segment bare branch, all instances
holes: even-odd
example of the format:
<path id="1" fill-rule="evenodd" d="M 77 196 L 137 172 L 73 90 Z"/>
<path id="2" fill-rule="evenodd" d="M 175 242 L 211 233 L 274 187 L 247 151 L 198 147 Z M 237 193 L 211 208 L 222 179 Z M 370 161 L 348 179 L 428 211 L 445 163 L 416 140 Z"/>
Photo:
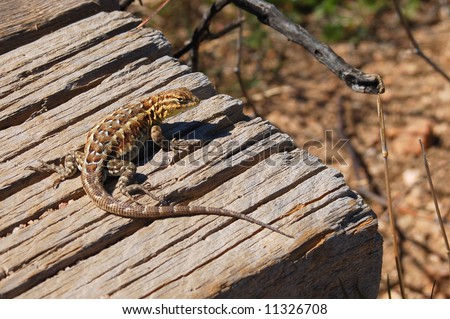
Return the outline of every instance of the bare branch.
<path id="1" fill-rule="evenodd" d="M 262 0 L 230 0 L 238 7 L 256 16 L 260 21 L 286 36 L 290 40 L 302 46 L 306 49 L 320 62 L 326 66 L 352 89 L 357 92 L 375 94 L 384 93 L 384 87 L 381 82 L 381 76 L 374 74 L 367 74 L 349 65 L 328 46 L 315 39 L 311 34 L 299 25 L 295 24 L 282 14 L 274 5 Z"/>
<path id="2" fill-rule="evenodd" d="M 402 13 L 402 11 L 398 2 L 398 0 L 394 0 L 393 3 L 394 2 L 395 9 L 399 17 L 401 23 L 406 32 L 409 39 L 414 49 L 414 53 L 421 57 L 422 58 L 436 71 L 443 76 L 446 80 L 450 82 L 450 76 L 441 68 L 435 63 L 426 55 L 423 52 L 420 48 L 412 33 L 406 20 L 406 19 Z"/>
<path id="3" fill-rule="evenodd" d="M 223 36 L 237 28 L 240 28 L 245 20 L 244 18 L 240 18 L 240 19 L 231 23 L 226 26 L 221 30 L 217 32 L 213 33 L 214 32 L 209 32 L 208 37 L 207 35 L 207 40 L 212 40 L 217 39 Z"/>
<path id="4" fill-rule="evenodd" d="M 384 88 L 380 76 L 376 74 L 367 74 L 348 64 L 329 47 L 316 39 L 303 28 L 292 22 L 281 13 L 274 5 L 261 0 L 217 0 L 211 6 L 204 16 L 201 22 L 194 32 L 191 41 L 173 55 L 178 58 L 192 49 L 192 68 L 196 71 L 198 63 L 198 49 L 201 42 L 211 37 L 209 26 L 213 17 L 227 5 L 231 2 L 240 8 L 256 16 L 260 21 L 286 36 L 290 40 L 301 45 L 305 48 L 320 62 L 326 66 L 349 86 L 353 91 L 373 94 L 384 93 Z"/>
<path id="5" fill-rule="evenodd" d="M 209 26 L 214 16 L 230 3 L 230 0 L 216 0 L 211 6 L 208 11 L 204 15 L 201 22 L 194 31 L 190 42 L 183 47 L 174 54 L 174 58 L 179 58 L 190 50 L 193 50 L 192 57 L 192 67 L 194 71 L 197 69 L 198 61 L 198 49 L 201 42 L 206 38 L 209 33 Z"/>

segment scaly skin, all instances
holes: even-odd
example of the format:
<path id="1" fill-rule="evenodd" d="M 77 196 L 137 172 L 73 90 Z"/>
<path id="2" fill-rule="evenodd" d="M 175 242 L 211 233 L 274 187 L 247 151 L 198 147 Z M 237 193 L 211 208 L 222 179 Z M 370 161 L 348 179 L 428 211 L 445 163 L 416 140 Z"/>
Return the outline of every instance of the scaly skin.
<path id="1" fill-rule="evenodd" d="M 64 166 L 57 166 L 44 163 L 38 168 L 27 167 L 36 171 L 53 171 L 59 173 L 59 178 L 55 181 L 56 185 L 75 174 L 78 168 L 81 172 L 81 178 L 84 190 L 97 206 L 108 212 L 125 217 L 158 219 L 168 217 L 205 214 L 212 214 L 232 217 L 248 221 L 289 237 L 289 235 L 270 225 L 238 212 L 217 208 L 197 206 L 153 206 L 140 204 L 131 197 L 130 191 L 141 190 L 156 200 L 160 200 L 149 192 L 149 187 L 137 184 L 130 184 L 136 171 L 136 166 L 131 162 L 138 154 L 141 147 L 149 137 L 157 144 L 161 146 L 164 139 L 160 126 L 163 120 L 197 106 L 201 101 L 186 88 L 180 88 L 163 92 L 143 100 L 139 103 L 128 105 L 115 111 L 109 116 L 100 121 L 88 134 L 84 152 L 74 152 L 66 157 Z M 105 191 L 103 183 L 107 175 L 120 176 L 118 186 L 123 194 L 132 200 L 125 202 L 118 200 Z"/>

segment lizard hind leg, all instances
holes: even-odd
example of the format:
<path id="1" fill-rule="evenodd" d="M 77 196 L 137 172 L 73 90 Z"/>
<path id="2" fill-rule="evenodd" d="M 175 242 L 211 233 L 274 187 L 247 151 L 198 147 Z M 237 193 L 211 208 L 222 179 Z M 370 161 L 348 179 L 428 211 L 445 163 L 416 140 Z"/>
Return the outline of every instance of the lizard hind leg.
<path id="1" fill-rule="evenodd" d="M 113 176 L 120 176 L 118 182 L 117 186 L 122 194 L 129 198 L 132 202 L 137 202 L 130 193 L 133 192 L 140 191 L 148 195 L 153 199 L 161 203 L 162 199 L 150 192 L 156 187 L 151 187 L 150 183 L 140 184 L 131 184 L 132 181 L 136 172 L 136 167 L 134 163 L 128 161 L 117 159 L 113 159 L 108 161 L 107 165 L 107 169 L 108 175 Z"/>

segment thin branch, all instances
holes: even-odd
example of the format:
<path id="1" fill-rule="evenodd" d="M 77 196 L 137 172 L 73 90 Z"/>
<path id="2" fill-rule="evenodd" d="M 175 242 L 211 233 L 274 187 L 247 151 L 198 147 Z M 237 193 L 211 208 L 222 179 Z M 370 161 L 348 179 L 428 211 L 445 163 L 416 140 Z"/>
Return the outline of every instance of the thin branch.
<path id="1" fill-rule="evenodd" d="M 210 34 L 209 30 L 209 26 L 211 22 L 215 15 L 221 11 L 224 7 L 230 3 L 230 0 L 218 0 L 213 3 L 210 7 L 208 11 L 204 15 L 200 23 L 194 31 L 191 39 L 189 43 L 175 53 L 174 55 L 175 59 L 180 57 L 192 49 L 192 67 L 194 71 L 197 69 L 198 63 L 198 49 L 201 42 Z"/>
<path id="2" fill-rule="evenodd" d="M 436 71 L 443 76 L 446 80 L 450 82 L 450 76 L 440 67 L 435 63 L 426 55 L 423 52 L 420 48 L 412 33 L 410 28 L 403 14 L 399 4 L 398 0 L 393 0 L 395 8 L 396 11 L 399 17 L 401 23 L 406 32 L 409 39 L 412 44 L 414 49 L 414 53 L 421 57 L 423 59 Z"/>
<path id="3" fill-rule="evenodd" d="M 209 29 L 209 24 L 205 29 L 199 30 L 199 36 L 193 36 L 189 42 L 182 48 L 175 53 L 173 57 L 179 58 L 190 50 L 194 51 L 192 52 L 191 64 L 194 71 L 197 70 L 198 64 L 198 52 L 200 43 L 206 40 L 214 40 L 219 38 L 227 34 L 235 29 L 240 27 L 245 19 L 242 19 L 237 21 L 233 22 L 226 26 L 222 30 L 213 33 Z"/>
<path id="4" fill-rule="evenodd" d="M 380 86 L 381 77 L 379 75 L 367 74 L 349 65 L 328 46 L 320 42 L 316 39 L 307 31 L 299 25 L 295 24 L 282 14 L 274 5 L 262 0 L 230 0 L 238 7 L 254 15 L 263 23 L 269 26 L 282 34 L 292 41 L 302 46 L 307 50 L 320 62 L 326 66 L 337 76 L 342 80 L 353 90 L 357 92 L 373 94 L 384 93 L 384 86 Z M 383 88 L 383 92 L 378 90 Z"/>
<path id="5" fill-rule="evenodd" d="M 200 43 L 207 40 L 214 40 L 219 38 L 227 34 L 235 29 L 240 27 L 244 20 L 244 19 L 230 23 L 221 30 L 213 33 L 209 29 L 209 25 L 207 25 L 203 28 L 198 30 L 198 34 L 194 33 L 190 41 L 183 47 L 177 51 L 174 55 L 174 57 L 179 58 L 190 50 L 192 50 L 191 65 L 194 72 L 198 69 L 198 54 Z"/>
<path id="6" fill-rule="evenodd" d="M 436 285 L 436 280 L 434 280 L 433 283 L 432 289 L 430 295 L 430 299 L 433 299 L 434 297 L 434 293 Z"/>
<path id="7" fill-rule="evenodd" d="M 214 32 L 209 32 L 209 34 L 207 36 L 206 40 L 214 40 L 219 38 L 227 34 L 237 28 L 240 28 L 242 24 L 245 20 L 244 18 L 240 18 L 240 19 L 234 22 L 233 22 L 226 26 L 221 30 L 217 32 L 213 33 Z"/>
<path id="8" fill-rule="evenodd" d="M 202 40 L 206 39 L 209 32 L 209 26 L 213 17 L 228 4 L 232 2 L 240 8 L 256 16 L 260 21 L 286 36 L 290 40 L 302 46 L 306 49 L 320 62 L 326 66 L 352 89 L 357 92 L 373 94 L 379 94 L 384 93 L 384 86 L 382 84 L 380 76 L 375 74 L 367 74 L 349 65 L 328 46 L 320 42 L 300 26 L 292 22 L 281 13 L 274 5 L 261 0 L 217 0 L 211 6 L 194 32 L 190 42 L 174 54 L 174 58 L 179 58 L 192 49 L 192 66 L 195 71 L 198 64 L 198 49 Z"/>

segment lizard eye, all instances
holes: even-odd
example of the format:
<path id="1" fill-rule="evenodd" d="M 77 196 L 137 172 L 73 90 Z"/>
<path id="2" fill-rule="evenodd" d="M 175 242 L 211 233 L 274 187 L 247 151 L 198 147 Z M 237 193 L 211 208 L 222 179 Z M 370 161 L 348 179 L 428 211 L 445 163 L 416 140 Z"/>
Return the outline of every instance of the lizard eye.
<path id="1" fill-rule="evenodd" d="M 186 99 L 182 98 L 177 98 L 177 99 L 180 104 L 185 104 L 186 103 Z"/>

